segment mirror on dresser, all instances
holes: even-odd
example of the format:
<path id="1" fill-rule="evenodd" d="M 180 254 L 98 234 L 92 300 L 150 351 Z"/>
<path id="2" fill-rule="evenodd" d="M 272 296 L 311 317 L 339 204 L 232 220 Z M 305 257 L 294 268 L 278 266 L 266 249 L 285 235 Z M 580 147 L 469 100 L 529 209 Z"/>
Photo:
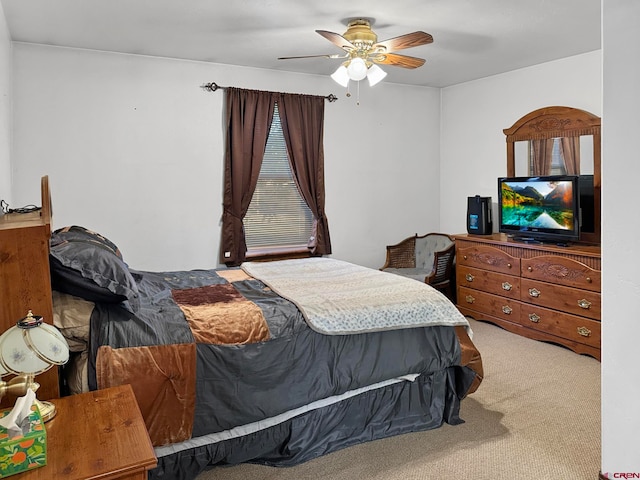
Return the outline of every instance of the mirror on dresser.
<path id="1" fill-rule="evenodd" d="M 509 128 L 503 130 L 506 136 L 507 148 L 507 177 L 561 174 L 580 175 L 583 197 L 583 227 L 580 236 L 580 243 L 600 244 L 601 214 L 600 202 L 601 180 L 600 168 L 601 158 L 601 118 L 586 111 L 565 106 L 551 106 L 535 110 L 520 118 Z"/>

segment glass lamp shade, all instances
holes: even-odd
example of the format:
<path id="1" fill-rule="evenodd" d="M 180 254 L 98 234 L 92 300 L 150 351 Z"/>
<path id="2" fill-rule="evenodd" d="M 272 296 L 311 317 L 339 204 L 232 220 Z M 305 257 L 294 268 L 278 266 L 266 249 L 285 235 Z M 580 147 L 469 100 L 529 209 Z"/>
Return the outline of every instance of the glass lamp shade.
<path id="1" fill-rule="evenodd" d="M 62 365 L 68 361 L 69 355 L 69 347 L 61 333 L 54 327 L 43 322 L 42 317 L 34 316 L 30 312 L 27 316 L 0 336 L 0 372 L 4 369 L 7 373 L 20 374 L 31 374 L 36 375 L 42 373 L 55 365 Z"/>
<path id="2" fill-rule="evenodd" d="M 350 80 L 359 81 L 365 78 L 367 74 L 367 67 L 365 61 L 361 58 L 357 57 L 350 60 L 347 70 Z"/>
<path id="3" fill-rule="evenodd" d="M 347 66 L 341 65 L 331 76 L 331 78 L 343 87 L 347 87 L 349 80 L 349 75 L 347 71 Z"/>
<path id="4" fill-rule="evenodd" d="M 46 371 L 55 365 L 61 365 L 67 362 L 69 358 L 69 348 L 67 342 L 58 329 L 51 325 L 44 323 L 41 316 L 34 316 L 30 310 L 27 316 L 19 321 L 0 336 L 0 375 L 9 373 L 17 375 L 8 382 L 0 381 L 0 399 L 6 392 L 24 396 L 30 388 L 35 393 L 40 385 L 34 380 L 34 376 Z M 37 406 L 45 423 L 50 420 L 56 415 L 56 408 L 53 403 L 39 400 L 35 397 L 34 402 Z"/>
<path id="5" fill-rule="evenodd" d="M 369 67 L 367 74 L 367 78 L 370 86 L 374 86 L 386 77 L 387 73 L 383 70 L 377 65 L 374 64 Z"/>

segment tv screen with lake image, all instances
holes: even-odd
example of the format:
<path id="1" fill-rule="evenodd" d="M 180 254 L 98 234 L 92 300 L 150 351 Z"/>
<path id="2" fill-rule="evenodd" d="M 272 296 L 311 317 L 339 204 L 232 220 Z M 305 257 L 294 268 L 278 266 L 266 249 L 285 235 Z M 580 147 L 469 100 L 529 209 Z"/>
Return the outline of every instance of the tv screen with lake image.
<path id="1" fill-rule="evenodd" d="M 526 179 L 505 179 L 500 183 L 501 207 L 501 227 L 514 231 L 538 231 L 545 232 L 563 230 L 571 232 L 575 229 L 576 206 L 575 201 L 574 183 L 571 179 L 563 180 L 545 180 L 534 177 Z"/>

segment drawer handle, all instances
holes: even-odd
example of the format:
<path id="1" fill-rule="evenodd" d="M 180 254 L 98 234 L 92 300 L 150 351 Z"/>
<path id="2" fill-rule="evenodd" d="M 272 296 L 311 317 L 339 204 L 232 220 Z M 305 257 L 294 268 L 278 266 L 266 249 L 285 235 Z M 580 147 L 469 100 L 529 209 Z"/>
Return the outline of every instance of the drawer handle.
<path id="1" fill-rule="evenodd" d="M 533 271 L 533 268 L 530 266 L 528 266 L 527 269 L 530 273 L 531 272 Z"/>
<path id="2" fill-rule="evenodd" d="M 502 289 L 506 291 L 510 291 L 512 288 L 512 284 L 511 284 L 508 282 L 503 282 L 502 285 Z"/>
<path id="3" fill-rule="evenodd" d="M 586 277 L 586 282 L 588 283 L 592 283 L 592 279 L 590 277 Z"/>
<path id="4" fill-rule="evenodd" d="M 581 327 L 577 327 L 577 333 L 582 336 L 585 337 L 590 337 L 591 335 L 591 330 L 583 326 L 579 326 Z"/>
<path id="5" fill-rule="evenodd" d="M 539 323 L 541 317 L 534 313 L 532 313 L 528 315 L 529 320 L 534 323 Z"/>
<path id="6" fill-rule="evenodd" d="M 474 280 L 474 276 L 472 274 L 468 273 L 465 275 L 465 279 L 469 282 L 472 282 Z"/>
<path id="7" fill-rule="evenodd" d="M 507 267 L 510 268 L 512 268 L 512 264 L 511 263 L 507 263 Z"/>
<path id="8" fill-rule="evenodd" d="M 465 299 L 467 303 L 469 303 L 471 304 L 475 302 L 475 298 L 474 297 L 470 295 L 466 295 Z"/>
<path id="9" fill-rule="evenodd" d="M 512 312 L 513 311 L 512 308 L 507 305 L 503 306 L 502 305 L 502 310 L 504 314 L 510 315 Z"/>
<path id="10" fill-rule="evenodd" d="M 585 299 L 579 299 L 577 303 L 579 307 L 585 309 L 589 309 L 591 305 L 591 302 L 590 302 Z"/>
<path id="11" fill-rule="evenodd" d="M 536 298 L 540 296 L 541 292 L 535 288 L 530 288 L 528 291 L 530 296 Z"/>
<path id="12" fill-rule="evenodd" d="M 467 260 L 467 255 L 463 255 L 464 260 Z"/>

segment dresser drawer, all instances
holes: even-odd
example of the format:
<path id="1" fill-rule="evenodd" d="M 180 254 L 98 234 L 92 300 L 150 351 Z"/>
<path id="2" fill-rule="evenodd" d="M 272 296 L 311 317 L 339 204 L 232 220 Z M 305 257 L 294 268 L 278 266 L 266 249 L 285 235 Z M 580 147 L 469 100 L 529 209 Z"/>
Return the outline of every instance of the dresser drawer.
<path id="1" fill-rule="evenodd" d="M 521 308 L 520 323 L 521 325 L 575 342 L 591 346 L 599 349 L 601 341 L 601 323 L 597 321 L 532 305 L 522 304 Z"/>
<path id="2" fill-rule="evenodd" d="M 597 292 L 601 292 L 601 272 L 573 259 L 557 256 L 544 255 L 521 260 L 521 277 L 544 281 L 566 286 L 584 289 Z"/>
<path id="3" fill-rule="evenodd" d="M 456 266 L 457 286 L 464 286 L 486 292 L 519 300 L 520 298 L 520 278 L 497 272 L 488 271 L 466 266 Z"/>
<path id="4" fill-rule="evenodd" d="M 459 287 L 458 294 L 458 304 L 462 307 L 509 321 L 517 323 L 520 315 L 520 302 L 518 301 L 465 287 Z"/>
<path id="5" fill-rule="evenodd" d="M 462 246 L 457 250 L 456 259 L 456 264 L 461 265 L 514 275 L 519 275 L 520 271 L 520 259 L 512 256 L 494 247 L 482 245 L 472 245 L 470 246 Z"/>
<path id="6" fill-rule="evenodd" d="M 597 320 L 601 320 L 601 294 L 596 292 L 581 290 L 574 288 L 555 285 L 544 282 L 522 278 L 521 281 L 521 301 L 565 312 L 590 318 Z"/>

